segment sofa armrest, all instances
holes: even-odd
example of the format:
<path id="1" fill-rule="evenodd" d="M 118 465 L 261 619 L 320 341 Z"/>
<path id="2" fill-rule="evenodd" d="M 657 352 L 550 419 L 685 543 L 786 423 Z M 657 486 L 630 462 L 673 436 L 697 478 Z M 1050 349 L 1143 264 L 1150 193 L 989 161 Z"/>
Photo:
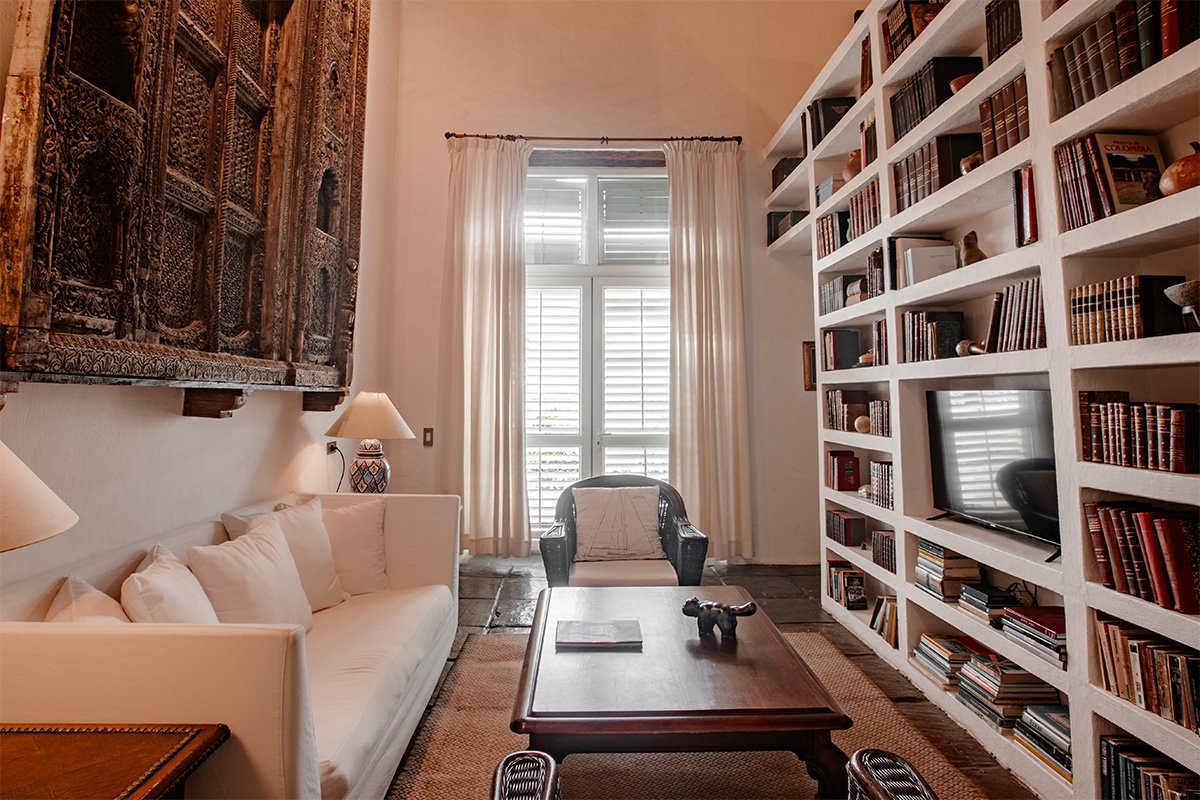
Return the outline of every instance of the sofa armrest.
<path id="1" fill-rule="evenodd" d="M 321 796 L 306 665 L 304 630 L 298 626 L 50 623 L 0 622 L 0 721 L 7 723 L 226 723 L 232 735 L 187 781 L 188 796 L 205 797 L 307 798 Z"/>
<path id="2" fill-rule="evenodd" d="M 391 588 L 395 589 L 440 583 L 449 586 L 453 598 L 458 596 L 458 558 L 460 550 L 460 497 L 453 495 L 378 494 L 323 493 L 311 496 L 319 497 L 323 506 L 338 508 L 357 503 L 381 500 L 385 503 L 384 526 L 386 571 Z"/>
<path id="3" fill-rule="evenodd" d="M 548 586 L 555 587 L 568 585 L 570 571 L 570 557 L 564 523 L 558 522 L 551 527 L 539 538 L 539 548 L 546 573 Z"/>
<path id="4" fill-rule="evenodd" d="M 700 585 L 708 548 L 708 537 L 690 523 L 682 522 L 673 527 L 668 553 L 672 558 L 680 585 Z"/>

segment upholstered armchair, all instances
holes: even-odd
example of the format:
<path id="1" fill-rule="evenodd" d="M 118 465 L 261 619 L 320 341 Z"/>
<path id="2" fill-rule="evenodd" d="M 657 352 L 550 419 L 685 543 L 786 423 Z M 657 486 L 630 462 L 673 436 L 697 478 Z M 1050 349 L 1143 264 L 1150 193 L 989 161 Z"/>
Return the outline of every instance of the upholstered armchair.
<path id="1" fill-rule="evenodd" d="M 576 482 L 563 491 L 556 505 L 555 523 L 540 537 L 540 548 L 549 586 L 696 585 L 700 583 L 708 547 L 708 538 L 689 522 L 683 500 L 677 491 L 667 483 L 639 475 L 616 474 L 593 477 Z M 575 488 L 657 487 L 658 493 L 658 538 L 667 559 L 608 560 L 576 562 L 577 549 Z"/>

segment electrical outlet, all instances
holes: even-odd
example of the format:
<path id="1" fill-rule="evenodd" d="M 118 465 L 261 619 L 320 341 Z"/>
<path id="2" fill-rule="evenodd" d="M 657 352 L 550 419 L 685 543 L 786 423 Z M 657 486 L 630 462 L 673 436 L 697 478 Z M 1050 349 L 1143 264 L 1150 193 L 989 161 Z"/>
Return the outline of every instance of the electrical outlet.
<path id="1" fill-rule="evenodd" d="M 338 448 L 337 443 L 332 441 L 328 441 L 326 445 L 327 449 L 327 455 L 331 455 L 336 452 L 337 452 Z"/>
<path id="2" fill-rule="evenodd" d="M 423 435 L 422 439 L 424 447 L 433 447 L 434 437 L 434 428 L 423 428 Z"/>

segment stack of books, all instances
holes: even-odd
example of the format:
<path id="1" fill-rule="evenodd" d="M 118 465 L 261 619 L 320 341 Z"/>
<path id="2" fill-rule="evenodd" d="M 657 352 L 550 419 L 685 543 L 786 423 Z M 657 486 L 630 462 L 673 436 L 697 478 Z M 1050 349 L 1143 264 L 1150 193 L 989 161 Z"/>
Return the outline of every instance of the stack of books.
<path id="1" fill-rule="evenodd" d="M 878 436 L 890 437 L 890 406 L 888 400 L 873 400 L 868 402 L 869 434 Z M 886 354 L 886 335 L 883 342 L 883 350 Z M 883 362 L 877 363 L 886 363 L 886 357 Z M 884 333 L 886 334 L 886 327 Z"/>
<path id="2" fill-rule="evenodd" d="M 991 0 L 985 8 L 985 22 L 987 43 L 988 63 L 992 63 L 1004 53 L 1021 40 L 1020 3 L 1009 0 Z"/>
<path id="3" fill-rule="evenodd" d="M 817 258 L 823 258 L 831 254 L 849 241 L 849 234 L 850 216 L 849 211 L 836 211 L 818 218 L 816 222 L 817 244 Z"/>
<path id="4" fill-rule="evenodd" d="M 1029 136 L 1029 114 L 1026 75 L 1022 73 L 1014 80 L 980 102 L 979 109 L 984 160 L 989 161 L 1005 151 L 1014 147 Z"/>
<path id="5" fill-rule="evenodd" d="M 1175 334 L 1185 332 L 1183 318 L 1178 308 L 1163 295 L 1163 289 L 1185 280 L 1181 275 L 1139 275 L 1135 274 L 1112 280 L 1078 286 L 1069 290 L 1069 325 L 1072 345 L 1086 344 L 1137 339 L 1154 336 Z"/>
<path id="6" fill-rule="evenodd" d="M 830 175 L 816 186 L 816 203 L 818 207 L 830 199 L 846 182 L 840 173 L 836 175 Z"/>
<path id="7" fill-rule="evenodd" d="M 768 228 L 767 239 L 767 244 L 770 245 L 808 215 L 808 211 L 796 209 L 787 211 L 768 212 L 767 219 Z"/>
<path id="8" fill-rule="evenodd" d="M 952 602 L 958 600 L 963 583 L 977 583 L 981 580 L 978 562 L 928 540 L 920 539 L 918 543 L 918 553 L 914 577 L 914 582 L 917 587 L 945 602 Z"/>
<path id="9" fill-rule="evenodd" d="M 887 290 L 888 284 L 885 279 L 884 266 L 884 256 L 882 248 L 876 248 L 867 254 L 867 299 L 881 296 Z"/>
<path id="10" fill-rule="evenodd" d="M 894 508 L 894 492 L 893 461 L 871 461 L 869 465 L 870 471 L 870 486 L 872 502 L 878 506 L 889 509 Z"/>
<path id="11" fill-rule="evenodd" d="M 852 328 L 831 328 L 822 331 L 822 367 L 824 371 L 847 369 L 858 365 L 861 353 L 859 347 L 859 332 Z"/>
<path id="12" fill-rule="evenodd" d="M 918 644 L 913 651 L 913 663 L 944 690 L 958 685 L 958 672 L 972 655 L 989 656 L 993 654 L 976 641 L 966 636 L 927 632 L 921 634 Z"/>
<path id="13" fill-rule="evenodd" d="M 883 319 L 873 320 L 871 329 L 872 335 L 872 349 L 873 359 L 872 363 L 875 365 L 886 365 L 889 361 L 888 352 L 887 321 L 884 317 Z"/>
<path id="14" fill-rule="evenodd" d="M 1193 800 L 1200 791 L 1200 777 L 1145 744 L 1135 737 L 1124 735 L 1106 735 L 1100 737 L 1100 794 L 1106 800 L 1143 800 L 1150 797 L 1156 800 Z"/>
<path id="15" fill-rule="evenodd" d="M 960 163 L 962 159 L 982 149 L 982 136 L 977 133 L 938 135 L 909 155 L 893 164 L 893 176 L 896 189 L 898 211 L 902 211 L 914 205 L 947 185 L 961 175 Z"/>
<path id="16" fill-rule="evenodd" d="M 1200 405 L 1189 403 L 1130 402 L 1129 392 L 1121 391 L 1079 391 L 1081 450 L 1083 460 L 1135 468 L 1194 474 L 1200 470 L 1200 446 L 1195 445 L 1200 431 Z"/>
<path id="17" fill-rule="evenodd" d="M 859 125 L 860 167 L 864 169 L 878 158 L 878 147 L 876 131 L 875 111 L 869 111 L 867 116 Z"/>
<path id="18" fill-rule="evenodd" d="M 857 491 L 860 484 L 859 475 L 859 459 L 851 450 L 832 450 L 827 453 L 826 460 L 826 486 L 837 491 Z"/>
<path id="19" fill-rule="evenodd" d="M 1027 705 L 1047 704 L 1052 705 L 1060 703 L 1058 690 L 1012 662 L 1000 656 L 972 655 L 959 671 L 957 698 L 964 705 L 1000 732 L 1013 729 Z"/>
<path id="20" fill-rule="evenodd" d="M 867 414 L 869 401 L 867 390 L 857 389 L 839 389 L 825 390 L 825 427 L 830 430 L 843 431 L 854 431 L 855 420 L 859 417 Z"/>
<path id="21" fill-rule="evenodd" d="M 882 22 L 882 29 L 884 48 L 888 66 L 919 36 L 949 0 L 898 0 L 895 4 L 888 9 L 886 17 Z"/>
<path id="22" fill-rule="evenodd" d="M 772 169 L 771 178 L 772 190 L 777 189 L 792 172 L 802 163 L 803 159 L 799 157 L 785 157 L 778 160 Z"/>
<path id="23" fill-rule="evenodd" d="M 1200 613 L 1200 524 L 1195 513 L 1185 514 L 1137 503 L 1089 501 L 1084 503 L 1084 512 L 1101 582 L 1110 588 L 1186 614 Z"/>
<path id="24" fill-rule="evenodd" d="M 827 314 L 858 302 L 866 297 L 860 297 L 863 289 L 865 276 L 860 274 L 837 275 L 834 279 L 820 284 L 819 295 L 819 308 L 822 315 Z"/>
<path id="25" fill-rule="evenodd" d="M 1019 606 L 1020 602 L 1014 594 L 982 581 L 981 583 L 966 583 L 961 586 L 958 604 L 960 609 L 983 622 L 997 628 L 1001 626 L 1000 620 L 1005 608 Z"/>
<path id="26" fill-rule="evenodd" d="M 1005 607 L 1001 620 L 1001 630 L 1008 638 L 1047 661 L 1065 670 L 1067 659 L 1065 617 L 1064 607 L 1058 606 L 1048 606 L 1026 607 Z"/>
<path id="27" fill-rule="evenodd" d="M 1200 651 L 1186 647 L 1124 622 L 1098 618 L 1095 629 L 1103 683 L 1106 690 L 1169 721 L 1193 731 L 1200 732 L 1200 713 L 1196 701 L 1200 688 Z"/>
<path id="28" fill-rule="evenodd" d="M 965 338 L 964 315 L 962 311 L 905 311 L 902 318 L 905 361 L 909 363 L 929 360 L 953 358 L 957 357 L 956 349 L 958 342 Z"/>
<path id="29" fill-rule="evenodd" d="M 852 566 L 850 562 L 841 560 L 831 560 L 827 562 L 828 576 L 828 593 L 837 602 L 844 607 L 851 610 L 865 610 L 867 606 L 867 599 L 864 573 Z"/>
<path id="30" fill-rule="evenodd" d="M 820 98 L 813 101 L 806 110 L 807 119 L 811 123 L 812 133 L 812 147 L 815 148 L 833 129 L 857 101 L 855 97 L 834 97 L 830 98 Z"/>
<path id="31" fill-rule="evenodd" d="M 876 564 L 893 573 L 896 573 L 895 540 L 895 532 L 891 530 L 875 530 L 871 532 L 872 561 Z"/>
<path id="32" fill-rule="evenodd" d="M 898 619 L 896 598 L 892 596 L 880 596 L 876 601 L 874 609 L 869 625 L 893 647 L 897 647 L 897 619 Z"/>
<path id="33" fill-rule="evenodd" d="M 1032 705 L 1026 707 L 1014 728 L 1013 737 L 1016 742 L 1031 752 L 1034 756 L 1066 781 L 1071 782 L 1070 725 L 1069 707 L 1061 705 Z"/>
<path id="34" fill-rule="evenodd" d="M 856 547 L 863 545 L 865 538 L 865 518 L 860 515 L 840 509 L 827 509 L 825 514 L 826 536 L 836 542 L 845 546 Z"/>
<path id="35" fill-rule="evenodd" d="M 1070 230 L 1163 197 L 1157 185 L 1164 167 L 1156 136 L 1119 133 L 1095 133 L 1065 142 L 1054 149 L 1056 176 L 1066 228 Z"/>
<path id="36" fill-rule="evenodd" d="M 975 57 L 939 56 L 933 58 L 911 77 L 903 81 L 890 99 L 894 132 L 894 141 L 898 141 L 953 95 L 949 84 L 956 78 L 968 75 L 976 75 L 983 70 L 982 59 Z"/>
<path id="37" fill-rule="evenodd" d="M 1044 348 L 1046 344 L 1046 336 L 1040 277 L 1033 277 L 994 294 L 985 348 L 987 352 L 1008 352 Z"/>
<path id="38" fill-rule="evenodd" d="M 850 218 L 848 238 L 853 240 L 877 226 L 881 222 L 879 188 L 878 179 L 872 179 L 861 189 L 849 197 L 849 210 Z"/>

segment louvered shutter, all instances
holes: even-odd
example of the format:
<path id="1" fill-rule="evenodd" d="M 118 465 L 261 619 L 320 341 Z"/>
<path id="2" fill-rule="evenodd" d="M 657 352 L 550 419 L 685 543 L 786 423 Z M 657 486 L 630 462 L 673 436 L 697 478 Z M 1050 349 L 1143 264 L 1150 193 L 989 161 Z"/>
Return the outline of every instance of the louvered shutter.
<path id="1" fill-rule="evenodd" d="M 668 249 L 667 204 L 668 200 L 668 185 L 665 178 L 637 178 L 615 177 L 599 179 L 601 243 L 600 261 L 607 264 L 666 264 Z"/>
<path id="2" fill-rule="evenodd" d="M 526 265 L 579 265 L 585 262 L 584 223 L 586 210 L 587 178 L 529 176 L 527 182 L 524 205 Z"/>
<path id="3" fill-rule="evenodd" d="M 667 435 L 669 419 L 669 288 L 662 286 L 638 287 L 606 286 L 603 290 L 603 407 L 603 434 L 608 435 L 618 434 Z"/>

